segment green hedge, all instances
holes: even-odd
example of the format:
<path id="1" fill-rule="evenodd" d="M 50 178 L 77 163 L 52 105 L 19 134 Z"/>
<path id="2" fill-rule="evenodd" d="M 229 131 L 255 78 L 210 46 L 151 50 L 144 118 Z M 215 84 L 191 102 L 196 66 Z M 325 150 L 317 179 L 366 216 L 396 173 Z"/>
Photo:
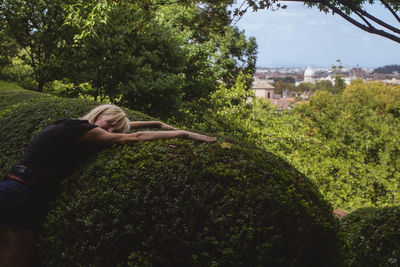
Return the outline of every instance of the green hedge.
<path id="1" fill-rule="evenodd" d="M 38 255 L 41 266 L 341 266 L 341 260 L 337 235 L 337 221 L 332 215 L 331 207 L 322 198 L 304 176 L 277 156 L 257 149 L 234 145 L 208 144 L 187 140 L 170 140 L 111 147 L 88 161 L 70 177 L 64 180 L 59 187 L 51 189 L 52 200 L 43 218 L 43 223 L 38 232 Z M 53 97 L 33 96 L 25 101 L 11 105 L 0 111 L 0 128 L 1 166 L 3 173 L 17 161 L 27 143 L 44 127 L 56 119 L 64 117 L 78 117 L 93 107 L 95 103 L 77 99 L 64 99 Z M 146 115 L 129 111 L 131 119 L 144 119 Z M 27 91 L 16 92 L 16 98 Z M 3 98 L 0 104 L 8 101 Z"/>
<path id="2" fill-rule="evenodd" d="M 395 207 L 379 208 L 368 208 L 360 209 L 344 217 L 341 221 L 341 233 L 343 237 L 347 242 L 348 249 L 347 258 L 347 266 L 373 267 L 378 266 L 382 267 L 387 266 L 400 266 L 400 206 Z"/>
<path id="3" fill-rule="evenodd" d="M 46 97 L 46 95 L 45 94 L 41 94 L 37 92 L 32 91 L 24 90 L 19 86 L 13 83 L 8 82 L 0 81 L 0 112 L 10 106 L 27 101 L 31 100 L 30 99 Z"/>

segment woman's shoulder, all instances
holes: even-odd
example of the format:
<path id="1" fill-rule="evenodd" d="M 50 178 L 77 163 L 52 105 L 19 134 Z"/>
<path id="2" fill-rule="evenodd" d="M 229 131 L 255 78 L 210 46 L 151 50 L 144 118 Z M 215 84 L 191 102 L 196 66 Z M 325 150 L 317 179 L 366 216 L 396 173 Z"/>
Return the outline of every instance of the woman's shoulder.
<path id="1" fill-rule="evenodd" d="M 84 120 L 72 118 L 61 118 L 54 122 L 54 124 L 89 124 L 88 120 Z"/>
<path id="2" fill-rule="evenodd" d="M 97 127 L 96 125 L 91 124 L 86 120 L 77 119 L 71 118 L 65 118 L 57 120 L 54 124 L 54 125 L 64 130 L 64 131 L 68 131 L 74 133 L 80 134 L 84 132 L 88 131 Z"/>

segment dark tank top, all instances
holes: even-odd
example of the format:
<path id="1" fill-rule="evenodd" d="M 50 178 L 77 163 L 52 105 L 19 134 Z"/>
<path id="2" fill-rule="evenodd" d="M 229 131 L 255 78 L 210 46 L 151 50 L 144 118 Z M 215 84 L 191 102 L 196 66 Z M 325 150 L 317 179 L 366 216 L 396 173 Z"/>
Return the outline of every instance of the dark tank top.
<path id="1" fill-rule="evenodd" d="M 47 127 L 36 136 L 34 138 L 28 146 L 18 164 L 23 165 L 35 172 L 44 180 L 62 178 L 72 173 L 78 165 L 94 154 L 97 150 L 94 144 L 78 142 L 78 138 L 88 131 L 98 126 L 91 124 L 86 120 L 70 119 L 61 119 L 52 124 Z"/>

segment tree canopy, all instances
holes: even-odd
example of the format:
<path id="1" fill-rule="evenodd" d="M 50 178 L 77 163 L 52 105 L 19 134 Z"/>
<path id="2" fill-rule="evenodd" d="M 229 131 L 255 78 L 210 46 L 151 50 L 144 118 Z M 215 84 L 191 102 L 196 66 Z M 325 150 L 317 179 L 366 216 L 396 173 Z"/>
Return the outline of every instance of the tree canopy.
<path id="1" fill-rule="evenodd" d="M 316 7 L 321 11 L 327 13 L 337 14 L 355 26 L 367 32 L 378 35 L 396 42 L 400 44 L 400 13 L 399 15 L 400 4 L 398 0 L 310 0 L 306 1 L 302 0 L 238 0 L 239 7 L 232 13 L 236 16 L 241 16 L 249 9 L 256 11 L 260 9 L 269 9 L 274 10 L 287 7 L 286 2 L 300 2 L 310 7 Z M 147 0 L 141 2 L 140 5 L 149 8 L 155 8 L 173 3 L 179 3 L 183 5 L 193 3 L 206 6 L 211 6 L 217 3 L 232 4 L 233 0 L 207 0 L 203 1 L 195 0 L 179 0 L 175 1 L 169 0 Z M 84 4 L 89 7 L 98 7 L 92 10 L 90 22 L 81 23 L 81 25 L 91 26 L 96 21 L 101 21 L 107 6 L 113 3 L 111 0 L 107 5 L 104 1 L 92 0 Z M 380 4 L 385 8 L 386 12 L 393 20 L 389 20 L 375 15 L 366 9 L 367 6 L 373 4 Z M 79 9 L 70 8 L 74 11 L 74 14 L 79 16 Z M 88 33 L 91 30 L 85 29 L 84 34 Z M 141 1 L 133 1 L 137 3 Z M 129 0 L 124 1 L 133 2 Z"/>
<path id="2" fill-rule="evenodd" d="M 218 87 L 218 80 L 232 85 L 240 72 L 254 74 L 257 46 L 254 38 L 247 38 L 242 31 L 231 25 L 227 7 L 230 1 L 206 5 L 198 5 L 189 1 L 184 3 L 169 3 L 162 1 L 89 1 L 59 0 L 55 1 L 43 0 L 6 0 L 0 6 L 0 31 L 2 39 L 15 42 L 24 52 L 23 60 L 33 71 L 38 91 L 47 90 L 47 85 L 56 80 L 63 80 L 70 85 L 63 95 L 89 97 L 101 101 L 107 101 L 139 110 L 160 117 L 175 116 L 184 102 L 206 97 Z M 4 60 L 8 58 L 5 51 L 0 51 Z M 251 83 L 251 77 L 246 83 Z"/>

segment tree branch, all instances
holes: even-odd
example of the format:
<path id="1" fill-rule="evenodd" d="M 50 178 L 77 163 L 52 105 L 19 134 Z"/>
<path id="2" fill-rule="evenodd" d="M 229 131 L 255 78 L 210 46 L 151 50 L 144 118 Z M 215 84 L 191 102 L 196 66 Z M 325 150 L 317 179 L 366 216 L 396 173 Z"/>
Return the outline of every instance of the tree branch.
<path id="1" fill-rule="evenodd" d="M 239 14 L 239 18 L 232 24 L 235 25 L 240 21 L 240 19 L 243 17 L 244 12 L 245 14 L 250 6 L 248 5 L 243 11 L 243 14 L 240 15 Z M 243 10 L 241 10 L 244 4 L 247 3 L 247 0 L 243 0 L 242 4 L 240 6 L 237 10 L 241 11 Z"/>
<path id="2" fill-rule="evenodd" d="M 346 20 L 354 25 L 359 28 L 370 33 L 374 34 L 379 35 L 392 40 L 396 42 L 400 43 L 400 37 L 397 36 L 393 34 L 387 32 L 383 30 L 379 30 L 372 26 L 369 27 L 364 25 L 353 19 L 349 16 L 336 7 L 332 5 L 329 3 L 323 3 Z"/>
<path id="3" fill-rule="evenodd" d="M 364 18 L 365 17 L 358 12 L 359 11 L 354 11 L 354 13 L 362 19 L 369 27 L 373 27 L 369 22 L 368 20 Z"/>
<path id="4" fill-rule="evenodd" d="M 396 13 L 385 0 L 380 0 L 383 5 L 388 9 L 397 20 L 399 22 L 400 22 L 400 18 Z"/>
<path id="5" fill-rule="evenodd" d="M 331 4 L 326 0 L 308 0 L 307 3 L 312 3 L 325 5 L 335 13 L 336 13 L 349 22 L 355 26 L 367 32 L 381 36 L 389 39 L 398 43 L 400 43 L 400 37 L 383 30 L 379 30 L 369 24 L 370 26 L 365 25 L 352 18 L 341 10 L 335 6 Z M 385 23 L 374 17 L 375 18 L 370 20 L 372 20 L 380 25 L 393 31 L 400 34 L 400 30 L 392 26 Z M 284 2 L 306 2 L 299 0 L 281 0 Z M 369 17 L 373 17 L 364 11 L 359 9 L 363 16 L 365 12 Z M 347 6 L 353 11 L 359 8 L 353 10 L 351 7 Z M 346 2 L 344 1 L 340 1 L 341 3 Z M 384 25 L 390 26 L 386 27 Z M 380 21 L 381 23 L 376 22 Z"/>
<path id="6" fill-rule="evenodd" d="M 361 14 L 366 17 L 385 28 L 390 30 L 396 33 L 400 34 L 400 29 L 394 27 L 371 15 L 369 13 L 362 9 L 354 5 L 350 2 L 347 0 L 339 0 L 339 2 L 341 2 L 346 6 L 350 8 L 353 12 L 357 11 Z"/>

